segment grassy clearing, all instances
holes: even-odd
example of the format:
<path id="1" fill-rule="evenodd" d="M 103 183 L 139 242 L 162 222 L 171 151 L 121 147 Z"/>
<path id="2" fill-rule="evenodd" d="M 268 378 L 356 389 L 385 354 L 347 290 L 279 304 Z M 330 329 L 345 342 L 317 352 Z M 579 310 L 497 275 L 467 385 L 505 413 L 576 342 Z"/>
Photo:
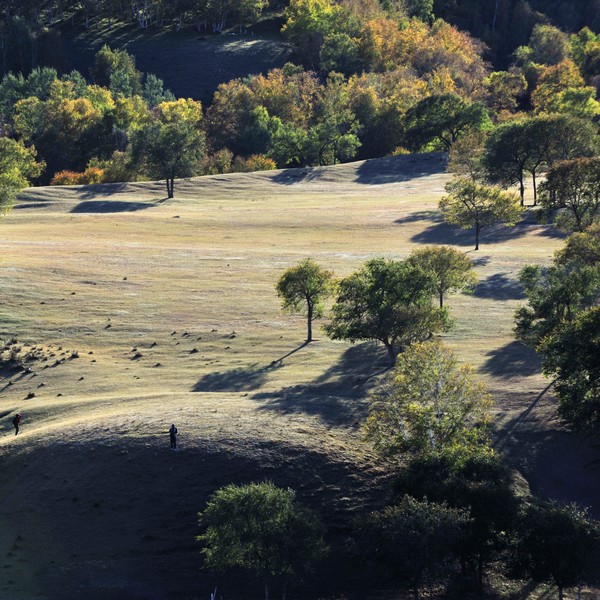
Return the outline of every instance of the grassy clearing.
<path id="1" fill-rule="evenodd" d="M 173 26 L 158 30 L 141 30 L 132 23 L 110 23 L 104 20 L 86 30 L 82 28 L 63 27 L 64 56 L 69 58 L 64 70 L 76 69 L 88 77 L 96 53 L 105 43 L 113 48 L 124 49 L 135 57 L 137 68 L 144 72 L 152 73 L 163 79 L 166 88 L 170 89 L 177 97 L 191 97 L 206 103 L 210 101 L 218 85 L 232 79 L 265 72 L 271 69 L 282 66 L 290 58 L 291 48 L 279 34 L 277 24 L 268 22 L 256 26 L 251 33 L 240 35 L 234 30 L 218 35 L 205 34 L 192 27 L 186 27 L 177 32 Z"/>
<path id="2" fill-rule="evenodd" d="M 31 364 L 32 373 L 6 372 L 0 382 L 0 464 L 0 567 L 7 576 L 0 581 L 0 596 L 12 598 L 79 598 L 189 598 L 206 597 L 216 584 L 227 599 L 239 597 L 240 584 L 203 573 L 194 539 L 197 514 L 209 494 L 222 485 L 267 479 L 298 489 L 301 500 L 324 512 L 339 539 L 352 513 L 383 504 L 388 470 L 361 440 L 359 429 L 367 395 L 385 366 L 385 351 L 375 345 L 332 342 L 316 331 L 317 342 L 304 347 L 305 319 L 282 314 L 273 286 L 284 269 L 308 255 L 344 277 L 374 255 L 401 258 L 423 243 L 446 243 L 470 252 L 473 236 L 441 224 L 435 209 L 447 177 L 442 156 L 434 155 L 377 160 L 334 167 L 206 177 L 177 183 L 175 200 L 166 202 L 162 182 L 27 190 L 1 225 L 3 300 L 0 310 L 0 338 L 38 347 L 45 358 Z M 498 446 L 539 493 L 593 503 L 598 484 L 592 441 L 567 433 L 555 421 L 552 401 L 534 355 L 511 340 L 512 314 L 522 297 L 515 276 L 525 263 L 548 262 L 562 241 L 549 227 L 527 220 L 513 230 L 499 229 L 483 233 L 481 250 L 475 254 L 481 282 L 474 296 L 450 296 L 448 302 L 456 317 L 457 328 L 445 338 L 462 359 L 473 362 L 495 396 Z M 352 576 L 334 559 L 314 580 L 319 595 L 331 593 L 344 578 L 352 590 Z M 167 429 L 173 421 L 179 427 L 181 452 L 169 453 Z M 9 418 L 18 410 L 24 415 L 21 435 L 14 437 Z"/>

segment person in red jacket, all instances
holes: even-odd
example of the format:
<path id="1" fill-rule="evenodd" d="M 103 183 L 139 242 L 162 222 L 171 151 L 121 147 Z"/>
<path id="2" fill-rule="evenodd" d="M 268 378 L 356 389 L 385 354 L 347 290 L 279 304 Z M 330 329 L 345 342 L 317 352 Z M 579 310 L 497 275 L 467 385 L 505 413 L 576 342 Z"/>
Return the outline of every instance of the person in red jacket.
<path id="1" fill-rule="evenodd" d="M 19 432 L 19 427 L 22 417 L 21 415 L 17 413 L 15 417 L 13 418 L 12 423 L 15 429 L 15 434 L 16 436 Z"/>

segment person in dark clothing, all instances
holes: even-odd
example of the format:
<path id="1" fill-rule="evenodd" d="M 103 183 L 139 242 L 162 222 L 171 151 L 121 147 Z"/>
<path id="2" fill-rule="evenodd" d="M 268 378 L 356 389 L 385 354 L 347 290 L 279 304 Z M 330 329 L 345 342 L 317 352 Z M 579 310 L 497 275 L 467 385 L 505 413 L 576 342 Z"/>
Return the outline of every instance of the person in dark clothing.
<path id="1" fill-rule="evenodd" d="M 13 418 L 12 423 L 15 429 L 15 434 L 16 436 L 19 432 L 19 427 L 22 417 L 21 415 L 17 413 L 15 417 Z"/>
<path id="2" fill-rule="evenodd" d="M 175 425 L 173 424 L 172 424 L 169 430 L 170 440 L 170 446 L 173 451 L 177 448 L 177 437 L 178 431 Z"/>

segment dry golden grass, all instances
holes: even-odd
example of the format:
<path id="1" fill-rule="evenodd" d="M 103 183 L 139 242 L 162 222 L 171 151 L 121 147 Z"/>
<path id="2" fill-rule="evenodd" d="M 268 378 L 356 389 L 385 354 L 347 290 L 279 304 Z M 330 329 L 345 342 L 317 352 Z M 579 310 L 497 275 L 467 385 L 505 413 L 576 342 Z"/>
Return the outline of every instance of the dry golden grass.
<path id="1" fill-rule="evenodd" d="M 375 345 L 332 342 L 317 332 L 317 342 L 303 347 L 305 319 L 281 313 L 273 285 L 285 268 L 308 256 L 344 277 L 373 256 L 403 258 L 422 243 L 447 243 L 470 252 L 472 235 L 443 225 L 435 211 L 447 177 L 440 155 L 386 159 L 327 168 L 216 176 L 177 182 L 175 200 L 165 201 L 162 183 L 27 190 L 1 225 L 3 300 L 0 310 L 0 338 L 39 348 L 47 358 L 31 364 L 32 373 L 6 373 L 2 380 L 0 458 L 2 465 L 0 507 L 0 598 L 204 598 L 216 583 L 228 599 L 237 585 L 199 572 L 196 515 L 211 492 L 225 483 L 268 479 L 298 489 L 302 501 L 325 511 L 335 528 L 342 528 L 352 513 L 385 502 L 386 468 L 359 436 L 366 395 L 385 366 L 385 352 Z M 589 502 L 599 478 L 583 478 L 591 444 L 560 429 L 547 396 L 530 406 L 547 384 L 532 353 L 516 344 L 511 335 L 513 311 L 520 302 L 516 276 L 523 264 L 548 262 L 562 242 L 549 228 L 529 220 L 515 228 L 484 233 L 480 252 L 472 252 L 482 284 L 475 295 L 447 298 L 458 325 L 445 339 L 466 360 L 475 364 L 497 400 L 498 445 L 540 492 Z M 167 430 L 172 421 L 179 427 L 181 452 L 169 453 Z M 13 436 L 9 418 L 18 411 L 24 415 L 21 434 Z M 562 460 L 560 477 L 550 469 L 554 460 Z M 575 485 L 566 479 L 581 471 Z"/>

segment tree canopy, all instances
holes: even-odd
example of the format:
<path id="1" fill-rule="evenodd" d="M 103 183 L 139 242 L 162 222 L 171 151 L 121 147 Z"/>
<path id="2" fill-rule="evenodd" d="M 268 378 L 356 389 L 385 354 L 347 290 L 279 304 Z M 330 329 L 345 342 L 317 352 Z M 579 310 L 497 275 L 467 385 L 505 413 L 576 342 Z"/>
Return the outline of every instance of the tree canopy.
<path id="1" fill-rule="evenodd" d="M 474 271 L 473 261 L 460 251 L 447 246 L 429 246 L 424 248 L 414 250 L 407 259 L 408 263 L 420 267 L 433 277 L 435 289 L 438 295 L 440 308 L 443 308 L 444 295 L 451 291 L 472 291 L 477 281 L 477 276 Z"/>
<path id="2" fill-rule="evenodd" d="M 279 582 L 284 590 L 288 582 L 300 576 L 312 567 L 327 551 L 323 540 L 324 528 L 316 515 L 298 503 L 294 490 L 277 488 L 273 483 L 267 482 L 239 486 L 232 484 L 219 489 L 210 498 L 205 509 L 197 515 L 203 532 L 197 539 L 201 542 L 206 567 L 217 570 L 240 567 L 259 578 L 265 585 L 265 600 L 268 600 L 270 587 L 273 582 Z"/>
<path id="3" fill-rule="evenodd" d="M 498 222 L 512 227 L 520 219 L 522 212 L 517 199 L 514 194 L 464 178 L 455 178 L 446 185 L 447 196 L 443 197 L 439 204 L 440 209 L 446 222 L 465 229 L 474 228 L 475 234 L 475 250 L 479 250 L 479 240 L 481 229 Z"/>
<path id="4" fill-rule="evenodd" d="M 312 320 L 323 316 L 323 301 L 332 293 L 332 272 L 324 269 L 311 259 L 307 258 L 295 266 L 287 269 L 281 276 L 276 285 L 277 294 L 281 298 L 284 309 L 294 312 L 306 311 L 307 321 L 307 342 L 312 342 Z"/>
<path id="5" fill-rule="evenodd" d="M 432 306 L 432 296 L 434 292 L 434 279 L 420 268 L 404 262 L 380 258 L 369 261 L 359 270 L 340 281 L 331 313 L 331 321 L 323 328 L 332 339 L 344 339 L 352 342 L 374 340 L 384 343 L 391 362 L 395 362 L 398 352 L 413 342 L 428 339 L 433 333 L 443 331 L 449 327 L 449 322 L 445 309 L 437 309 Z"/>
<path id="6" fill-rule="evenodd" d="M 442 450 L 449 447 L 478 445 L 487 441 L 489 416 L 488 411 L 492 400 L 482 385 L 476 381 L 472 366 L 459 364 L 453 352 L 438 341 L 428 341 L 410 345 L 398 358 L 391 382 L 384 391 L 373 396 L 370 401 L 368 418 L 366 424 L 366 436 L 380 452 L 390 455 L 396 455 L 403 452 L 425 454 Z"/>

